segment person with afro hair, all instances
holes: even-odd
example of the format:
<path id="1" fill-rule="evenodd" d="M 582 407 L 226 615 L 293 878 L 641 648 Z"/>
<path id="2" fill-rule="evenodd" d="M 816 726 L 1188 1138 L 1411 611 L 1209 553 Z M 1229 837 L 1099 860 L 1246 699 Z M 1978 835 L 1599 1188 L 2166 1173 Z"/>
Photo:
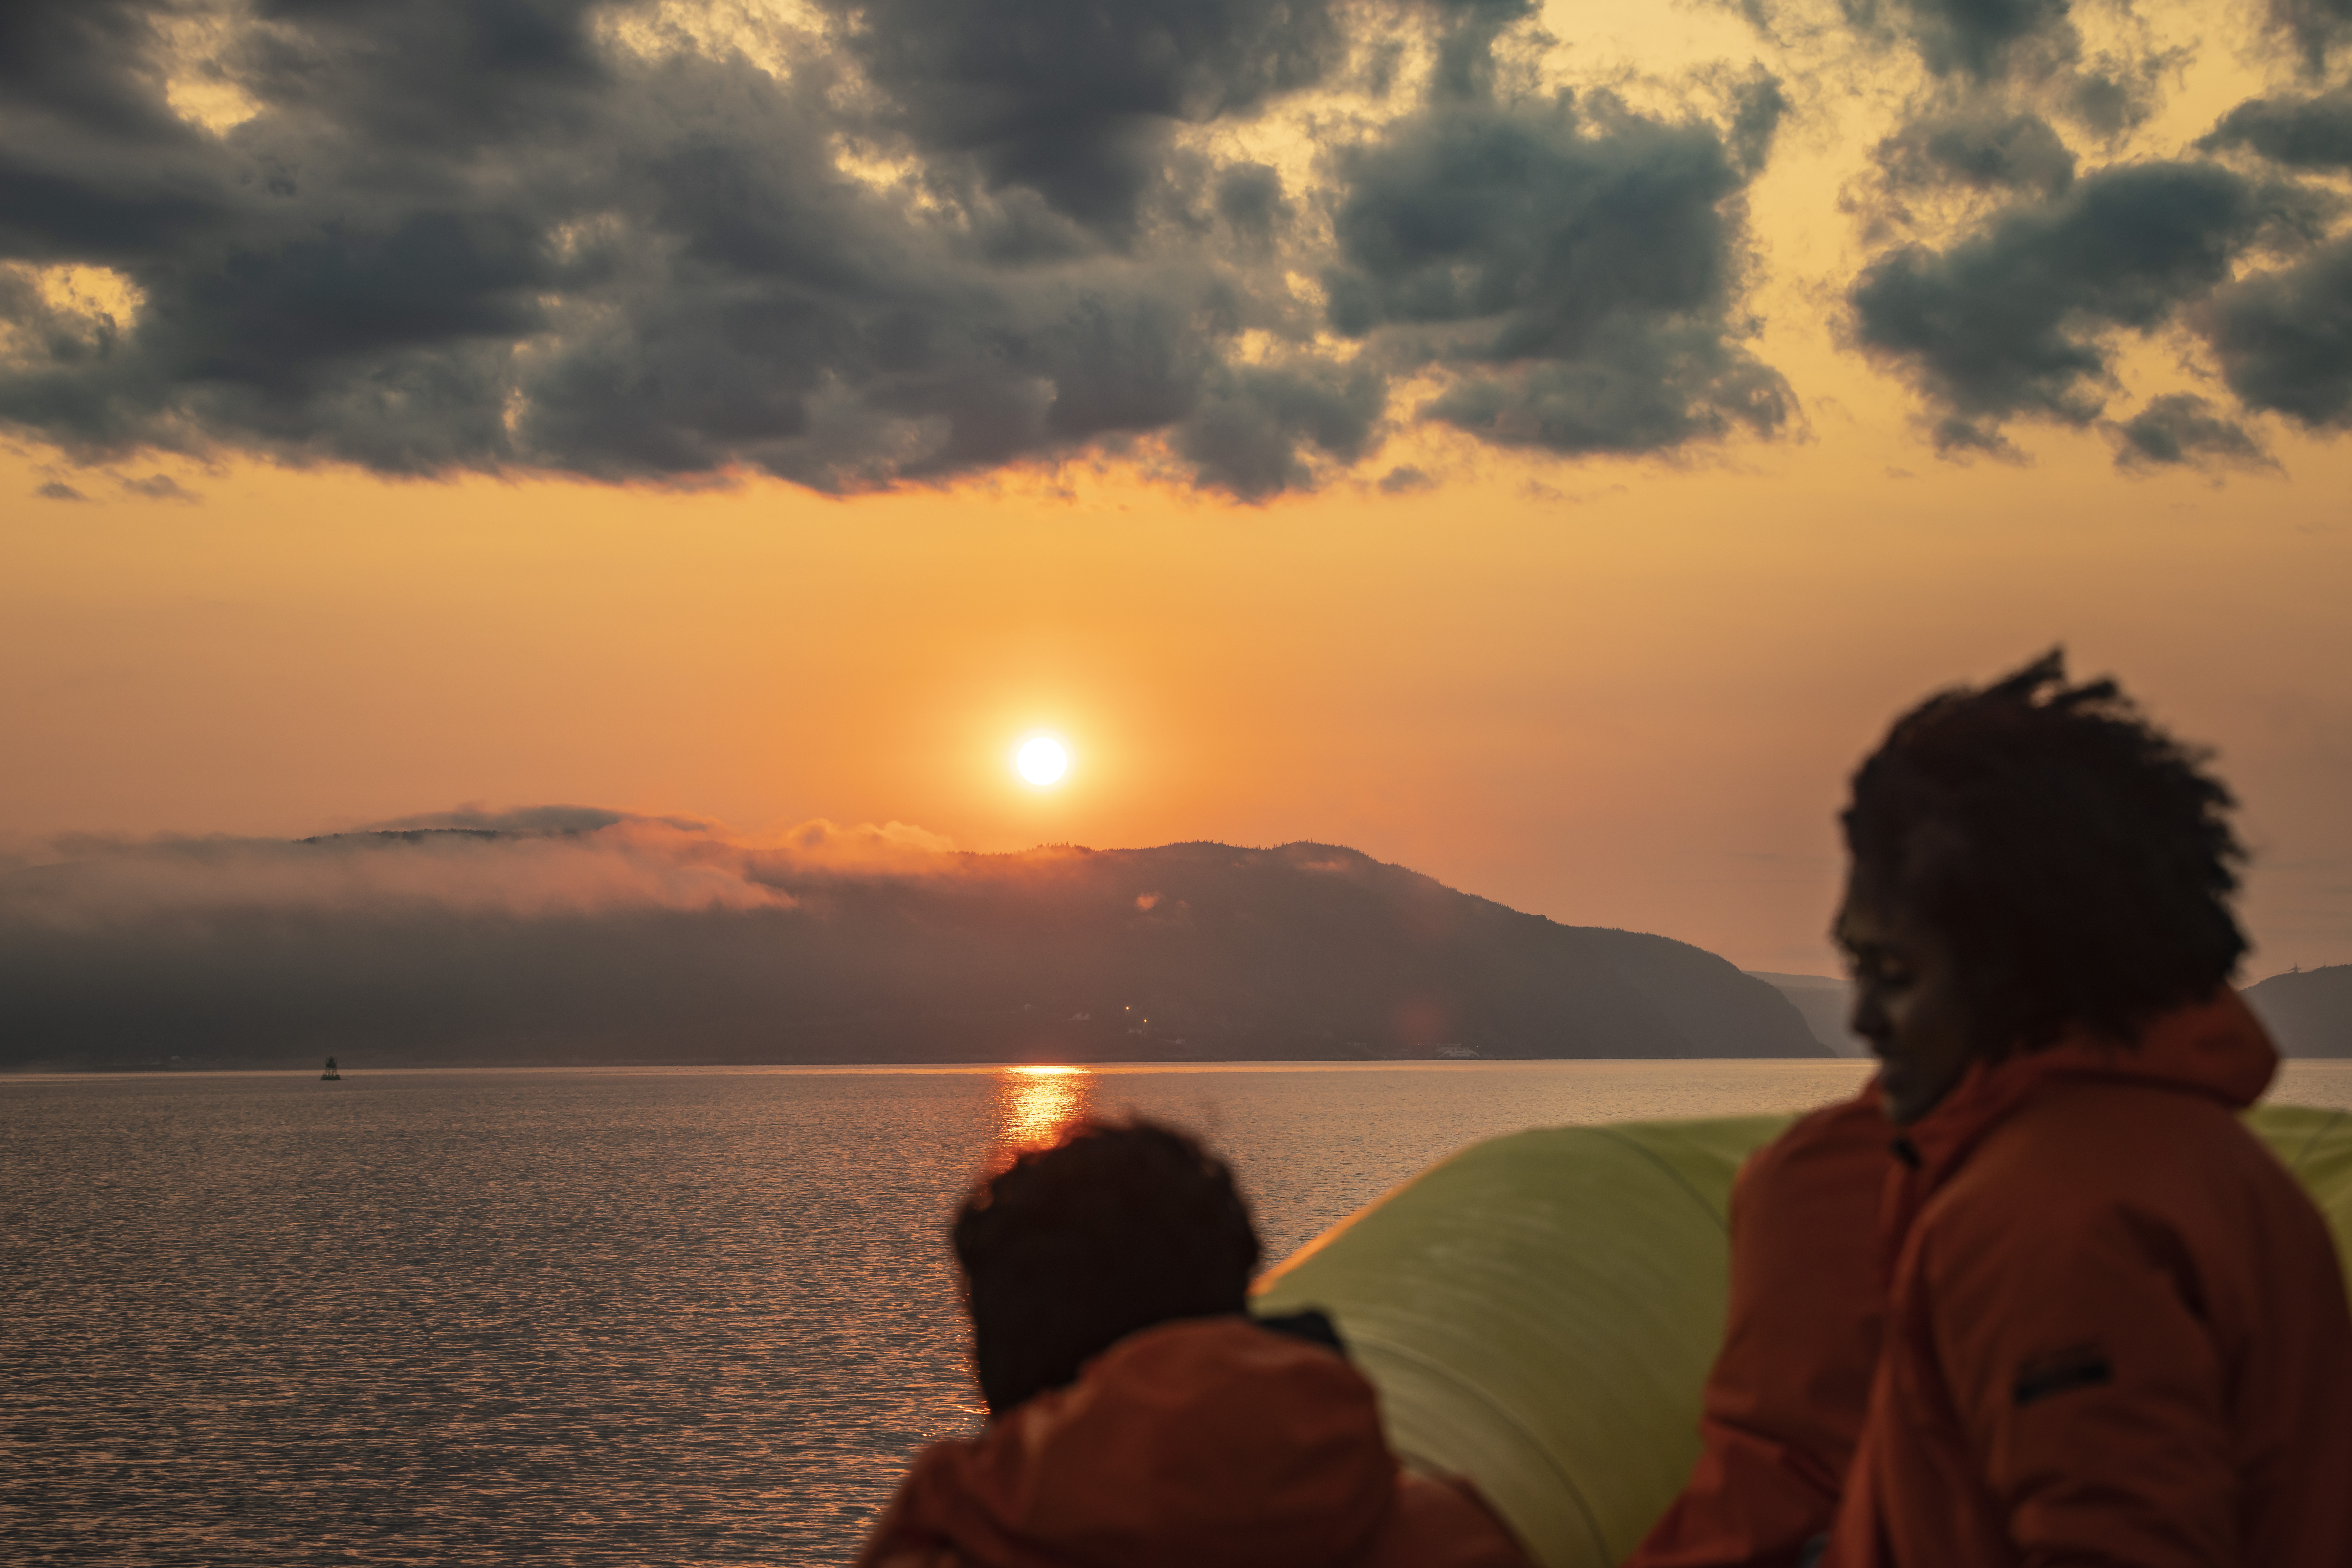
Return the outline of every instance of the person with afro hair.
<path id="1" fill-rule="evenodd" d="M 1944 691 L 1905 715 L 1856 773 L 1843 821 L 1852 869 L 1836 931 L 1857 976 L 1853 1028 L 1873 1044 L 1881 1069 L 1855 1098 L 1811 1112 L 1749 1159 L 1733 1188 L 1727 1332 L 1703 1396 L 1698 1463 L 1626 1568 L 1783 1568 L 1888 1564 L 2352 1564 L 2352 1391 L 2343 1289 L 2328 1237 L 2304 1193 L 2232 1116 L 2268 1084 L 2276 1055 L 2228 983 L 2246 946 L 2229 906 L 2242 853 L 2226 818 L 2233 801 L 2203 756 L 2150 725 L 2112 680 L 2071 685 L 2055 652 L 1986 689 Z"/>
<path id="2" fill-rule="evenodd" d="M 1834 931 L 1856 977 L 1853 1026 L 1880 1059 L 1879 1098 L 1897 1134 L 1879 1212 L 1887 1312 L 1868 1405 L 1822 1561 L 1829 1568 L 2088 1564 L 2160 1568 L 2339 1568 L 2352 1562 L 2352 1320 L 2333 1242 L 2309 1196 L 2236 1116 L 2266 1089 L 2278 1063 L 2273 1043 L 2228 983 L 2247 946 L 2230 908 L 2242 852 L 2227 818 L 2234 800 L 2200 752 L 2154 727 L 2111 679 L 2073 685 L 2056 652 L 1988 687 L 1937 694 L 1901 718 L 1855 775 L 1843 821 L 1851 873 Z"/>

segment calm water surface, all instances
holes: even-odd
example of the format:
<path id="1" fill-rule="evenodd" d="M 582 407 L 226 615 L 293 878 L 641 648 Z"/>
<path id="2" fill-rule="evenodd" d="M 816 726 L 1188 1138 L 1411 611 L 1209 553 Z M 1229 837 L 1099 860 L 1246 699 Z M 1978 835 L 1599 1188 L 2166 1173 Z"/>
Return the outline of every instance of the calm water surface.
<path id="1" fill-rule="evenodd" d="M 11 1561 L 142 1563 L 830 1563 L 845 1562 L 912 1447 L 977 1426 L 941 1226 L 963 1185 L 1003 1149 L 1044 1138 L 1079 1112 L 1139 1110 L 1203 1131 L 1238 1165 L 1274 1258 L 1464 1143 L 1534 1125 L 1800 1109 L 1851 1091 L 1865 1064 L 1823 1061 L 1214 1066 L 1044 1072 L 1006 1069 L 352 1072 L 340 1085 L 287 1074 L 0 1080 L 0 1531 Z M 2352 1062 L 2292 1063 L 2274 1098 L 2352 1108 Z"/>

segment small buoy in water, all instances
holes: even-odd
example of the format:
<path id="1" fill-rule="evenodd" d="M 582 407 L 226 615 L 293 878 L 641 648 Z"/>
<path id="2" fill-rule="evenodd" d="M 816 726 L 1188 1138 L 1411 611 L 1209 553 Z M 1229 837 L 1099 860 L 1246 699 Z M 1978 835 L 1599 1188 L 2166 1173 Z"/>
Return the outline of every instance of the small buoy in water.
<path id="1" fill-rule="evenodd" d="M 322 1081 L 340 1081 L 340 1075 L 335 1058 L 330 1056 L 325 1062 L 325 1069 L 320 1076 Z"/>

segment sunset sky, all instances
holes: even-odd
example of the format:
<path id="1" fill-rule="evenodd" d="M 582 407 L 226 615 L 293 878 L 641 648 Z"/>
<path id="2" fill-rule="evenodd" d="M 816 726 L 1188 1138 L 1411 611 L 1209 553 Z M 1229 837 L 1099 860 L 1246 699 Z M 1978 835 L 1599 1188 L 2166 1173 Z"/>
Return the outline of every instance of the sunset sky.
<path id="1" fill-rule="evenodd" d="M 2250 975 L 2352 959 L 2352 108 L 2332 0 L 2212 5 L 1915 0 L 1589 5 L 820 0 L 805 5 L 35 4 L 0 22 L 0 851 L 54 858 L 59 834 L 302 836 L 449 809 L 568 804 L 715 821 L 754 839 L 807 823 L 905 825 L 958 847 L 1338 842 L 1557 921 L 1664 931 L 1759 969 L 1827 972 L 1843 779 L 1900 706 L 2064 644 L 2079 673 L 2116 672 L 2163 722 L 2218 748 L 2252 844 Z M 1070 773 L 1041 792 L 1012 771 L 1014 745 L 1042 730 L 1067 742 Z"/>

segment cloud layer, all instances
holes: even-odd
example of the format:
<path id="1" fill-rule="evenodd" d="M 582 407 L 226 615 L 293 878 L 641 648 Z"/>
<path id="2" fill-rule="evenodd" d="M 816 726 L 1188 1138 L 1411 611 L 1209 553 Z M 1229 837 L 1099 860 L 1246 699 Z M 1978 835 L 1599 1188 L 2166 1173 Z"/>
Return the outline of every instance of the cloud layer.
<path id="1" fill-rule="evenodd" d="M 1759 260 L 1746 204 L 1790 115 L 1841 113 L 1830 82 L 1863 82 L 1902 105 L 1847 194 L 1864 250 L 1840 284 L 1843 341 L 1916 389 L 1923 429 L 1946 455 L 2022 457 L 2012 426 L 2119 428 L 2127 468 L 2239 450 L 2203 427 L 2167 445 L 2189 395 L 2260 451 L 2263 416 L 2332 434 L 2352 403 L 2338 180 L 2352 165 L 2352 89 L 2333 80 L 2349 14 L 2335 0 L 2277 0 L 2251 19 L 2275 54 L 2271 85 L 2183 146 L 2146 134 L 2197 40 L 2168 42 L 2126 6 L 2089 14 L 2067 0 L 1742 0 L 1759 55 L 1668 78 L 1576 80 L 1528 0 L 811 0 L 780 10 L 702 0 L 360 0 L 330 7 L 257 0 L 25 0 L 0 17 L 0 425 L 94 463 L 158 449 L 352 463 L 393 475 L 541 469 L 602 480 L 690 481 L 752 469 L 833 493 L 1110 456 L 1172 480 L 1255 500 L 1360 473 L 1411 425 L 1557 457 L 1681 453 L 1801 431 L 1801 392 L 1758 352 Z M 2205 384 L 2115 408 L 2131 346 L 2163 336 L 2192 342 Z M 89 493 L 58 475 L 43 495 Z"/>
<path id="2" fill-rule="evenodd" d="M 2305 233 L 2315 226 L 2315 214 L 2304 195 L 2205 163 L 2123 164 L 2070 183 L 2064 195 L 2016 207 L 1946 250 L 1906 247 L 1871 265 L 1851 292 L 1857 338 L 1864 347 L 1906 369 L 1943 416 L 1935 430 L 1938 447 L 1990 451 L 2004 446 L 2000 424 L 2021 415 L 2086 426 L 2102 412 L 2113 378 L 2113 329 L 2151 330 L 2228 280 L 2232 262 L 2267 237 Z"/>
<path id="3" fill-rule="evenodd" d="M 1496 53 L 1528 26 L 1525 6 L 1488 0 L 1369 5 L 1326 0 L 829 0 L 784 18 L 715 6 L 569 0 L 369 0 L 342 5 L 27 0 L 0 23 L 1 419 L 82 457 L 222 447 L 408 474 L 535 467 L 604 479 L 696 477 L 745 466 L 835 492 L 1113 449 L 1243 498 L 1262 498 L 1355 464 L 1418 405 L 1393 394 L 1398 375 L 1423 376 L 1433 416 L 1497 441 L 1570 451 L 1665 449 L 1785 423 L 1786 389 L 1741 343 L 1738 195 L 1762 164 L 1779 100 L 1760 79 L 1727 112 L 1651 114 L 1507 78 Z M 1288 150 L 1284 167 L 1233 150 L 1250 134 Z M 1427 290 L 1449 268 L 1480 279 L 1443 302 Z"/>
<path id="4" fill-rule="evenodd" d="M 501 813 L 458 811 L 406 818 L 355 831 L 294 841 L 220 837 L 131 840 L 78 837 L 58 840 L 37 859 L 0 877 L 0 928 L 95 931 L 149 921 L 206 921 L 242 914 L 485 917 L 540 920 L 632 911 L 741 911 L 795 908 L 794 885 L 820 885 L 839 877 L 946 875 L 961 864 L 948 840 L 900 823 L 847 828 L 818 819 L 766 838 L 748 839 L 696 819 L 647 817 L 594 808 L 555 806 Z"/>
<path id="5" fill-rule="evenodd" d="M 1873 170 L 1848 195 L 1877 250 L 1846 289 L 1846 339 L 1918 393 L 1924 430 L 1945 457 L 2027 459 L 2011 431 L 2030 422 L 2106 431 L 2125 470 L 2184 467 L 2277 469 L 2252 416 L 2279 414 L 2317 434 L 2343 428 L 2352 405 L 2352 335 L 2345 331 L 2344 196 L 2331 177 L 2352 166 L 2352 100 L 2323 80 L 2347 14 L 2336 5 L 2275 4 L 2253 18 L 2298 89 L 2243 101 L 2189 146 L 2164 147 L 2137 134 L 2160 106 L 2168 81 L 2208 39 L 2168 46 L 2126 7 L 2107 14 L 2107 47 L 2086 43 L 2084 14 L 2068 0 L 1873 0 L 1843 7 L 1843 19 L 1884 51 L 1915 53 L 1922 73 L 1895 130 L 1874 148 Z M 2201 391 L 2158 391 L 2120 418 L 2108 416 L 2126 386 L 2119 367 L 2136 345 L 2166 341 Z"/>

